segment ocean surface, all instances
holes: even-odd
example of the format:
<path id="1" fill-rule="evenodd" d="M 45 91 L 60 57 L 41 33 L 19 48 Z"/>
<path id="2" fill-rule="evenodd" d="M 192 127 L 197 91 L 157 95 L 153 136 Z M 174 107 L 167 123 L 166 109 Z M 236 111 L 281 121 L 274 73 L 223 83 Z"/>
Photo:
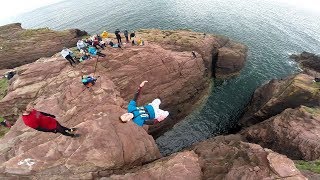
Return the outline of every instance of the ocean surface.
<path id="1" fill-rule="evenodd" d="M 89 1 L 81 0 L 68 0 L 41 8 L 14 18 L 15 22 L 21 22 L 24 28 L 48 27 L 58 30 L 69 28 L 76 28 L 83 29 L 91 33 L 100 33 L 104 30 L 113 32 L 116 28 L 132 30 L 149 28 L 170 29 L 190 29 L 196 31 L 224 35 L 247 45 L 249 49 L 246 65 L 238 77 L 216 83 L 206 103 L 202 109 L 197 110 L 156 140 L 161 152 L 165 155 L 173 153 L 194 143 L 222 133 L 226 133 L 236 122 L 236 118 L 248 102 L 254 90 L 259 86 L 273 78 L 281 78 L 299 71 L 297 65 L 288 58 L 289 54 L 305 51 L 320 53 L 320 13 L 312 12 L 272 0 L 201 0 L 197 1 L 191 0 L 141 0 L 137 1 L 123 0 L 93 0 Z"/>

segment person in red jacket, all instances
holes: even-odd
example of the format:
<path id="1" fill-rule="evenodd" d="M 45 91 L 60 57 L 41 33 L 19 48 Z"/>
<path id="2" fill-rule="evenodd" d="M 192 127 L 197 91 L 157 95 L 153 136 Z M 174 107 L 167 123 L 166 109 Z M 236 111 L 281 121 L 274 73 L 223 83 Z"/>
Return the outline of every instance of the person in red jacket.
<path id="1" fill-rule="evenodd" d="M 28 126 L 39 131 L 46 132 L 60 133 L 66 136 L 76 137 L 81 136 L 78 134 L 73 134 L 73 132 L 77 129 L 75 128 L 68 128 L 61 125 L 59 123 L 55 118 L 55 116 L 47 113 L 42 112 L 35 110 L 31 104 L 30 104 L 28 105 L 27 105 L 26 109 L 23 113 L 22 118 L 23 122 Z"/>

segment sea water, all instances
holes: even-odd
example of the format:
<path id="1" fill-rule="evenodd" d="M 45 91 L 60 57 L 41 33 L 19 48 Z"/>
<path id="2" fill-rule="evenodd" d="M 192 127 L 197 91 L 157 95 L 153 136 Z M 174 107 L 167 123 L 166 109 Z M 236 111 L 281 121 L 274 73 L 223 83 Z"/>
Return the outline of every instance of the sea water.
<path id="1" fill-rule="evenodd" d="M 272 0 L 179 0 L 141 0 L 137 1 L 123 0 L 92 0 L 88 1 L 82 0 L 68 0 L 44 7 L 19 16 L 13 19 L 17 22 L 21 22 L 24 28 L 31 28 L 48 27 L 58 30 L 69 28 L 77 28 L 85 30 L 92 34 L 100 33 L 104 30 L 112 32 L 117 28 L 130 30 L 150 28 L 169 29 L 188 29 L 201 32 L 225 35 L 248 46 L 248 55 L 246 64 L 240 75 L 216 84 L 203 108 L 194 112 L 155 141 L 164 155 L 170 154 L 199 141 L 227 132 L 236 123 L 237 117 L 242 111 L 256 88 L 271 79 L 284 77 L 299 71 L 296 64 L 288 58 L 289 54 L 305 51 L 320 53 L 320 13 L 312 12 Z"/>

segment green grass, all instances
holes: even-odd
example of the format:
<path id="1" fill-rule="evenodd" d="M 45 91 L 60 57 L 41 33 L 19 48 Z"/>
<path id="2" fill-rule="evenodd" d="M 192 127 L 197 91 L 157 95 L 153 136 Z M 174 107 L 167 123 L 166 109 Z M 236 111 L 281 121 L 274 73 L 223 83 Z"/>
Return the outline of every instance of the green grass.
<path id="1" fill-rule="evenodd" d="M 26 30 L 21 32 L 20 36 L 23 37 L 27 37 L 36 36 L 40 34 L 41 33 L 43 33 L 54 32 L 48 28 L 40 28 L 38 29 L 26 29 Z"/>
<path id="2" fill-rule="evenodd" d="M 295 164 L 298 169 L 303 170 L 308 170 L 313 172 L 316 173 L 320 174 L 320 160 L 313 161 L 307 162 L 308 161 L 304 161 L 300 160 L 302 161 L 296 161 Z"/>
<path id="3" fill-rule="evenodd" d="M 9 128 L 1 126 L 0 127 L 0 138 L 4 136 L 9 130 Z M 0 116 L 0 121 L 1 123 L 4 119 L 4 118 Z"/>
<path id="4" fill-rule="evenodd" d="M 8 86 L 8 80 L 6 78 L 2 78 L 1 80 L 0 78 L 0 100 L 6 95 Z"/>
<path id="5" fill-rule="evenodd" d="M 2 126 L 0 126 L 0 138 L 2 138 L 9 130 L 10 129 Z"/>
<path id="6" fill-rule="evenodd" d="M 315 115 L 320 114 L 320 109 L 318 108 L 312 108 L 304 106 L 303 109 L 309 113 L 313 115 Z"/>

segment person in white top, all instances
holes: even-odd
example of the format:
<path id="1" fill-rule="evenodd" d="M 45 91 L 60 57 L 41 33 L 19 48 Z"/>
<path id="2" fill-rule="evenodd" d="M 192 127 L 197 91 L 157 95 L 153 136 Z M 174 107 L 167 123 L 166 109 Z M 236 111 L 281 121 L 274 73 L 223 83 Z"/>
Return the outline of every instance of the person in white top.
<path id="1" fill-rule="evenodd" d="M 61 52 L 61 55 L 67 60 L 68 60 L 72 67 L 74 65 L 72 63 L 76 64 L 76 63 L 72 57 L 71 55 L 73 52 L 67 48 L 65 46 Z"/>
<path id="2" fill-rule="evenodd" d="M 82 40 L 78 40 L 77 45 L 78 50 L 80 51 L 82 48 L 85 52 L 86 50 L 87 44 Z"/>

